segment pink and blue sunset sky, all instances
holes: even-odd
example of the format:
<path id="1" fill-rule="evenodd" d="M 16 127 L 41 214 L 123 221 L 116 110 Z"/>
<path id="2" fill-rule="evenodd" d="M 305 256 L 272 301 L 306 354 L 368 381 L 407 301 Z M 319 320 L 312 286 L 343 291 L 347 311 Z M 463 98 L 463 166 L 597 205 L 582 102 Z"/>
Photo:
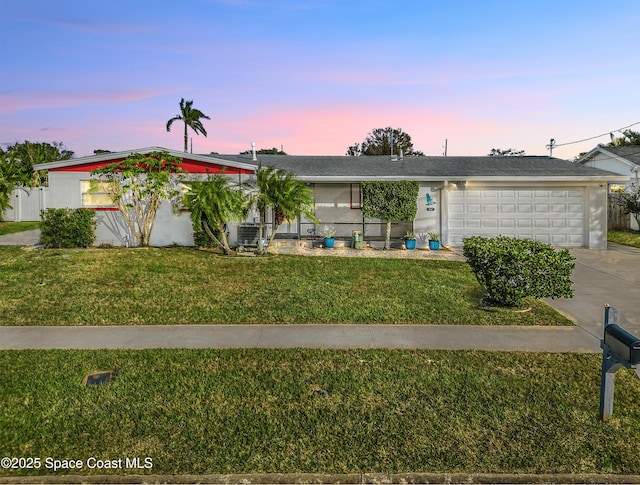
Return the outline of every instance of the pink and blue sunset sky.
<path id="1" fill-rule="evenodd" d="M 0 144 L 25 141 L 62 142 L 78 156 L 92 155 L 95 149 L 121 151 L 152 146 L 183 150 L 181 123 L 166 132 L 166 120 L 179 113 L 179 99 L 185 97 L 212 119 L 203 121 L 209 136 L 193 136 L 194 153 L 236 153 L 249 149 L 253 140 L 259 148 L 282 147 L 291 155 L 344 155 L 349 145 L 362 141 L 373 128 L 392 126 L 410 134 L 415 148 L 429 155 L 441 155 L 447 138 L 449 155 L 486 155 L 493 148 L 525 150 L 528 155 L 545 155 L 551 137 L 558 143 L 553 156 L 571 158 L 609 140 L 608 134 L 582 143 L 565 144 L 628 126 L 640 131 L 640 59 L 637 55 L 640 3 L 635 0 L 608 2 L 589 0 L 487 1 L 381 0 L 112 0 L 105 2 L 66 0 L 0 0 Z"/>

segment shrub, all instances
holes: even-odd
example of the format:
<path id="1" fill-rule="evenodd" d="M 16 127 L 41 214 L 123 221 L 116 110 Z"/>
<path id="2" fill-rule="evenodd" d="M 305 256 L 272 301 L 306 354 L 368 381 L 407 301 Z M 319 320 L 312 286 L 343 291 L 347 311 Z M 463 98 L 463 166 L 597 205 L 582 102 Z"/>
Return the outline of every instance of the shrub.
<path id="1" fill-rule="evenodd" d="M 463 239 L 464 246 L 463 253 L 477 280 L 486 290 L 488 299 L 498 304 L 513 307 L 522 305 L 525 298 L 529 297 L 538 298 L 548 297 L 553 298 L 573 298 L 572 283 L 570 279 L 572 271 L 575 266 L 575 259 L 566 249 L 556 250 L 549 245 L 537 241 L 504 237 L 489 238 L 474 236 Z"/>
<path id="2" fill-rule="evenodd" d="M 95 211 L 88 209 L 79 208 L 77 209 L 48 209 L 42 212 L 41 219 L 41 236 L 40 241 L 46 248 L 62 248 L 85 247 L 92 245 L 95 239 L 96 225 Z"/>
<path id="3" fill-rule="evenodd" d="M 220 247 L 220 244 L 209 236 L 204 230 L 196 231 L 194 227 L 193 237 L 195 245 L 201 247 L 213 248 L 214 247 Z M 211 230 L 218 239 L 220 234 L 217 228 L 213 227 Z"/>

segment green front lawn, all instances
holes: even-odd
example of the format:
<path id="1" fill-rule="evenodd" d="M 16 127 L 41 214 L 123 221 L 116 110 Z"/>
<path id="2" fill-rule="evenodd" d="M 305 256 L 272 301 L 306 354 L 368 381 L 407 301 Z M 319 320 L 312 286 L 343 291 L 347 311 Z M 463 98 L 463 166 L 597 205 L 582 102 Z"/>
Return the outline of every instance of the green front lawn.
<path id="1" fill-rule="evenodd" d="M 626 230 L 628 231 L 608 231 L 608 241 L 616 243 L 633 247 L 640 248 L 640 232 L 638 231 Z"/>
<path id="2" fill-rule="evenodd" d="M 44 466 L 44 458 L 86 460 L 90 457 L 102 459 L 151 458 L 151 469 L 60 469 L 57 474 L 173 474 L 309 472 L 337 473 L 358 472 L 407 472 L 640 473 L 640 381 L 632 370 L 620 370 L 616 376 L 614 417 L 606 424 L 598 420 L 600 367 L 600 355 L 435 351 L 386 351 L 258 350 L 44 351 L 0 351 L 0 456 L 42 458 L 42 468 L 22 471 L 2 470 L 0 475 L 53 475 Z M 80 385 L 85 372 L 108 369 L 118 371 L 114 382 L 93 388 Z"/>
<path id="3" fill-rule="evenodd" d="M 221 257 L 211 253 L 189 249 L 113 249 L 25 251 L 14 247 L 0 247 L 0 313 L 3 325 L 116 325 L 139 324 L 234 324 L 257 323 L 390 323 L 508 325 L 570 325 L 570 321 L 542 302 L 530 301 L 531 311 L 522 313 L 504 311 L 488 312 L 478 306 L 483 293 L 466 263 L 419 260 L 284 256 L 252 257 Z"/>
<path id="4" fill-rule="evenodd" d="M 0 235 L 4 235 L 26 231 L 40 228 L 40 222 L 36 221 L 32 222 L 4 222 L 0 221 Z"/>

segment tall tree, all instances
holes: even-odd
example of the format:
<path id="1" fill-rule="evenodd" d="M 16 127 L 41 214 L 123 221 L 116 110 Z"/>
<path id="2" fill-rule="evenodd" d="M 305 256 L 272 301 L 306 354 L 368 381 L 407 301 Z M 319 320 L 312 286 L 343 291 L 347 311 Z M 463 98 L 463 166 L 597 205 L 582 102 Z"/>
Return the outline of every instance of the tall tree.
<path id="1" fill-rule="evenodd" d="M 419 190 L 419 185 L 417 181 L 385 181 L 381 182 L 361 182 L 363 202 L 362 208 L 364 217 L 381 219 L 386 221 L 385 249 L 390 249 L 390 243 L 391 225 L 392 221 L 413 221 L 417 212 L 417 201 Z"/>
<path id="2" fill-rule="evenodd" d="M 357 143 L 349 147 L 346 154 L 350 156 L 375 155 L 391 155 L 389 154 L 399 155 L 401 151 L 406 156 L 424 156 L 423 152 L 414 150 L 410 135 L 404 132 L 399 128 L 385 127 L 387 128 L 377 128 L 371 131 L 362 143 Z"/>
<path id="3" fill-rule="evenodd" d="M 272 242 L 278 227 L 286 220 L 292 220 L 303 215 L 315 222 L 318 222 L 313 212 L 313 198 L 312 191 L 302 182 L 297 179 L 292 173 L 270 166 L 259 168 L 256 174 L 256 184 L 254 198 L 255 204 L 259 214 L 258 252 L 264 252 L 263 240 L 264 228 L 264 223 L 266 219 L 267 210 L 273 210 L 274 220 L 274 226 L 270 238 Z"/>
<path id="4" fill-rule="evenodd" d="M 621 137 L 615 137 L 612 132 L 610 135 L 611 141 L 607 146 L 613 147 L 622 146 L 640 145 L 640 132 L 635 131 L 627 129 L 623 131 Z"/>
<path id="5" fill-rule="evenodd" d="M 33 165 L 61 160 L 67 160 L 73 158 L 74 152 L 65 148 L 62 142 L 54 142 L 50 143 L 42 142 L 33 142 L 25 141 L 22 143 L 16 143 L 7 147 L 6 152 L 0 151 L 0 157 L 3 161 L 11 166 L 11 172 L 17 175 L 15 182 L 17 185 L 30 187 L 47 184 L 47 171 L 33 171 Z"/>
<path id="6" fill-rule="evenodd" d="M 180 193 L 177 183 L 183 170 L 181 166 L 183 159 L 170 155 L 167 151 L 145 154 L 133 153 L 123 160 L 92 171 L 92 191 L 97 191 L 100 181 L 108 183 L 100 185 L 101 189 L 106 191 L 117 205 L 123 218 L 141 246 L 149 246 L 151 234 L 158 209 L 162 200 L 170 200 L 176 198 Z"/>
<path id="7" fill-rule="evenodd" d="M 241 185 L 232 185 L 228 179 L 220 174 L 212 175 L 207 181 L 196 181 L 187 183 L 190 189 L 183 199 L 185 207 L 189 208 L 193 225 L 195 230 L 202 230 L 214 241 L 221 246 L 225 254 L 232 254 L 226 234 L 225 224 L 242 220 L 246 217 L 249 209 L 248 199 L 243 193 Z"/>
<path id="8" fill-rule="evenodd" d="M 174 117 L 167 121 L 166 128 L 169 132 L 174 121 L 184 121 L 184 151 L 188 153 L 188 133 L 187 129 L 190 128 L 197 134 L 202 133 L 206 138 L 207 134 L 201 119 L 205 119 L 209 120 L 210 118 L 202 113 L 200 110 L 193 108 L 193 100 L 186 101 L 183 97 L 180 102 L 180 108 L 181 114 Z"/>
<path id="9" fill-rule="evenodd" d="M 488 156 L 502 157 L 505 156 L 524 156 L 525 154 L 525 150 L 517 150 L 510 148 L 509 148 L 505 150 L 497 148 L 492 148 Z"/>

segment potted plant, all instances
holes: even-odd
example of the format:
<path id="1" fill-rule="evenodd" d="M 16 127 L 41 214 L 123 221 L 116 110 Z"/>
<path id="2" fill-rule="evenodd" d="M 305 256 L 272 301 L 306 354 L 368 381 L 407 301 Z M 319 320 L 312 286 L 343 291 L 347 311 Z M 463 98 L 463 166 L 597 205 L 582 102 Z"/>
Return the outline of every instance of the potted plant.
<path id="1" fill-rule="evenodd" d="M 333 248 L 335 243 L 334 235 L 335 235 L 336 230 L 332 227 L 325 226 L 323 233 L 324 237 L 323 243 L 325 248 Z"/>
<path id="2" fill-rule="evenodd" d="M 407 231 L 407 232 L 403 238 L 405 241 L 405 248 L 408 250 L 414 250 L 416 247 L 416 235 L 411 231 Z"/>
<path id="3" fill-rule="evenodd" d="M 429 246 L 430 250 L 438 250 L 440 246 L 440 238 L 439 233 L 434 231 L 435 232 L 429 232 L 428 234 L 429 242 Z"/>

